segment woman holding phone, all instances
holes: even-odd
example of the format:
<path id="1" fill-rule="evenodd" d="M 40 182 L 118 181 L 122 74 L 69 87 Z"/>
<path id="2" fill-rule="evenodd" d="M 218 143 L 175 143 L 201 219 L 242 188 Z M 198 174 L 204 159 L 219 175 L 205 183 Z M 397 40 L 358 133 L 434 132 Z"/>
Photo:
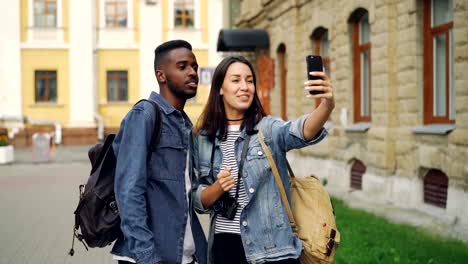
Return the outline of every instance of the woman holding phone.
<path id="1" fill-rule="evenodd" d="M 276 263 L 280 264 L 297 263 L 302 250 L 302 243 L 293 233 L 268 161 L 258 139 L 258 130 L 262 132 L 266 143 L 271 150 L 283 182 L 289 182 L 286 161 L 286 151 L 299 148 L 319 143 L 328 133 L 323 127 L 334 107 L 334 97 L 331 82 L 324 72 L 309 73 L 323 79 L 306 81 L 303 88 L 307 91 L 323 91 L 316 95 L 308 95 L 309 99 L 320 98 L 321 102 L 317 108 L 295 120 L 286 122 L 280 119 L 265 115 L 256 92 L 256 77 L 251 63 L 242 56 L 231 56 L 224 59 L 215 70 L 208 102 L 198 121 L 194 147 L 194 162 L 197 180 L 193 194 L 196 210 L 203 213 L 210 213 L 211 218 L 208 255 L 209 263 Z M 285 188 L 289 199 L 289 188 Z"/>

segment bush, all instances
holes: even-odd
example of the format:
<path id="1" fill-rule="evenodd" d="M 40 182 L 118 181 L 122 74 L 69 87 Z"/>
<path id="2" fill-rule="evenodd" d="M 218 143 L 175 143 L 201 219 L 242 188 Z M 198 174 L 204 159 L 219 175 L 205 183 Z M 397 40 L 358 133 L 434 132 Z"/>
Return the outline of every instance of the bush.
<path id="1" fill-rule="evenodd" d="M 9 139 L 7 135 L 3 134 L 4 135 L 0 135 L 0 146 L 6 146 L 10 145 L 9 143 Z"/>

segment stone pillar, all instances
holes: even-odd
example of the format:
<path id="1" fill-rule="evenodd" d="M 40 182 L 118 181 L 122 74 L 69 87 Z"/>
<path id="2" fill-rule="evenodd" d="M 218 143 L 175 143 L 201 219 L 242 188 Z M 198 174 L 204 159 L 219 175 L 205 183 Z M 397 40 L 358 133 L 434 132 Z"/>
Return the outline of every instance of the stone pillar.
<path id="1" fill-rule="evenodd" d="M 70 80 L 70 118 L 67 127 L 95 127 L 94 114 L 96 110 L 95 85 L 95 63 L 93 54 L 96 40 L 95 35 L 95 1 L 89 0 L 81 1 L 69 1 L 69 28 L 70 39 L 69 48 Z"/>
<path id="2" fill-rule="evenodd" d="M 140 49 L 139 53 L 140 69 L 140 98 L 147 98 L 152 90 L 159 92 L 159 88 L 154 71 L 154 50 L 162 41 L 162 31 L 158 29 L 168 30 L 163 28 L 163 18 L 161 8 L 161 1 L 157 1 L 158 3 L 154 5 L 149 5 L 144 2 L 146 1 L 138 1 L 140 8 Z"/>
<path id="3" fill-rule="evenodd" d="M 0 11 L 0 20 L 3 27 L 0 36 L 0 56 L 2 63 L 0 63 L 0 116 L 13 116 L 18 117 L 22 115 L 21 86 L 21 64 L 20 41 L 20 16 L 20 1 L 12 1 L 2 0 L 1 2 L 5 8 Z"/>

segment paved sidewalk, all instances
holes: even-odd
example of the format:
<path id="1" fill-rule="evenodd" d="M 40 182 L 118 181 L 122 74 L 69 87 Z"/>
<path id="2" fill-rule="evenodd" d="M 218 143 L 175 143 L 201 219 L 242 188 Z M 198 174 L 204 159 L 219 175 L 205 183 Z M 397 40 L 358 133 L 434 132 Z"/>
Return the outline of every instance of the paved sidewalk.
<path id="1" fill-rule="evenodd" d="M 75 240 L 75 256 L 71 257 L 67 255 L 71 245 L 73 222 L 73 213 L 78 201 L 78 185 L 86 181 L 90 170 L 87 152 L 90 146 L 57 146 L 53 161 L 46 163 L 34 163 L 31 148 L 15 149 L 15 160 L 13 164 L 0 166 L 0 210 L 1 214 L 0 237 L 0 264 L 34 263 L 115 263 L 109 253 L 110 247 L 99 249 L 91 249 L 87 252 L 79 242 Z M 458 232 L 429 216 L 419 212 L 397 208 L 389 204 L 380 204 L 374 203 L 354 193 L 337 192 L 330 190 L 332 194 L 344 200 L 350 206 L 367 210 L 387 218 L 394 222 L 410 224 L 448 236 L 466 239 L 467 235 Z M 206 232 L 209 219 L 205 215 L 201 219 Z"/>
<path id="2" fill-rule="evenodd" d="M 90 162 L 87 155 L 88 149 L 92 147 L 92 145 L 74 146 L 66 146 L 60 145 L 56 146 L 55 150 L 51 152 L 51 163 L 59 163 L 82 162 Z M 14 152 L 15 160 L 15 164 L 31 163 L 35 163 L 35 160 L 32 147 L 30 146 L 25 148 L 15 148 Z"/>
<path id="3" fill-rule="evenodd" d="M 71 247 L 74 218 L 73 212 L 76 208 L 78 200 L 78 185 L 86 181 L 91 168 L 87 155 L 88 146 L 59 146 L 56 152 L 55 160 L 47 163 L 33 163 L 31 149 L 15 149 L 15 163 L 7 165 L 0 165 L 0 210 L 1 214 L 0 237 L 0 264 L 40 264 L 44 263 L 61 264 L 80 264 L 84 263 L 109 264 L 116 264 L 109 252 L 111 247 L 86 251 L 79 241 L 75 239 L 75 253 L 73 257 L 67 255 Z M 200 219 L 205 228 L 208 223 L 208 218 L 204 216 Z"/>
<path id="4" fill-rule="evenodd" d="M 114 263 L 108 253 L 111 248 L 93 249 L 87 252 L 79 242 L 75 240 L 75 256 L 71 257 L 67 255 L 71 246 L 73 223 L 74 219 L 73 212 L 76 207 L 78 199 L 78 185 L 86 179 L 89 169 L 86 163 L 52 163 L 44 164 L 16 163 L 12 165 L 0 166 L 0 209 L 2 213 L 0 231 L 0 263 L 4 264 L 29 263 L 109 263 Z"/>

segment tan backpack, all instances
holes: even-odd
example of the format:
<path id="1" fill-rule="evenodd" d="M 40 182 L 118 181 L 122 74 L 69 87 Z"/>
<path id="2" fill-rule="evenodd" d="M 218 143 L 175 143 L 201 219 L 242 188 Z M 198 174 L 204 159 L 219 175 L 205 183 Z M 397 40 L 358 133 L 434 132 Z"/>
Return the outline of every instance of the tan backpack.
<path id="1" fill-rule="evenodd" d="M 258 137 L 260 142 L 269 162 L 281 195 L 282 202 L 287 212 L 293 231 L 303 242 L 304 249 L 300 258 L 301 264 L 314 264 L 318 263 L 322 264 L 333 263 L 335 252 L 340 242 L 340 234 L 336 226 L 334 211 L 331 202 L 330 197 L 318 178 L 313 176 L 309 177 L 295 177 L 293 171 L 287 163 L 291 179 L 291 195 L 293 210 L 291 210 L 279 173 L 270 151 L 264 141 L 263 136 L 259 130 Z"/>

